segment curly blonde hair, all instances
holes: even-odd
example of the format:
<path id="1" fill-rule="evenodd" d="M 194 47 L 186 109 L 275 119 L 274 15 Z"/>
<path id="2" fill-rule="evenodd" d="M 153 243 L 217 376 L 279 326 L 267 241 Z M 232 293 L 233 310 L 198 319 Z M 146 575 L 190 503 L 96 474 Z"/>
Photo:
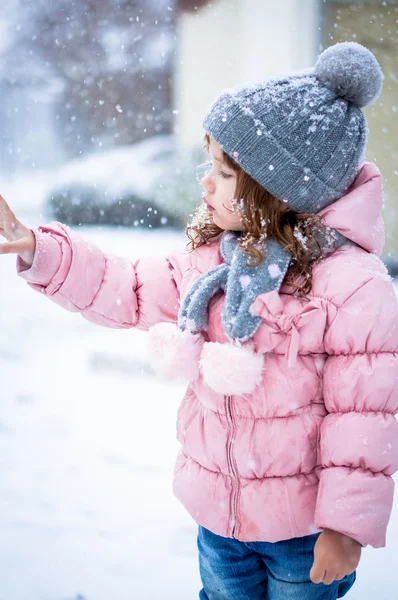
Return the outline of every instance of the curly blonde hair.
<path id="1" fill-rule="evenodd" d="M 318 215 L 296 213 L 266 190 L 251 177 L 227 154 L 223 150 L 223 158 L 228 167 L 234 170 L 237 175 L 237 182 L 235 195 L 240 201 L 235 205 L 235 209 L 239 214 L 243 228 L 243 232 L 240 244 L 241 249 L 248 254 L 248 266 L 258 266 L 263 261 L 263 254 L 259 248 L 262 241 L 267 237 L 275 238 L 292 257 L 291 263 L 284 282 L 293 289 L 293 293 L 299 297 L 304 298 L 311 292 L 313 266 L 319 261 L 322 255 L 322 250 L 317 238 L 320 229 L 326 226 Z M 206 213 L 206 218 L 202 217 L 203 209 L 198 207 L 193 219 L 186 229 L 186 234 L 189 240 L 188 250 L 193 251 L 219 235 L 224 231 L 212 222 L 211 215 Z M 205 148 L 208 149 L 210 138 L 205 136 Z"/>

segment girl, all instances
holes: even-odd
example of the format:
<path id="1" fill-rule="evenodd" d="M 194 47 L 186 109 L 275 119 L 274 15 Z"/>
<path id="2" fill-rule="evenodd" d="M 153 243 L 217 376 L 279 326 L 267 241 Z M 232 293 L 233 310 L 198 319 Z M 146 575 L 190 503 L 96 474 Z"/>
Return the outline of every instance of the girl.
<path id="1" fill-rule="evenodd" d="M 9 241 L 1 245 L 1 253 L 18 252 L 17 272 L 32 286 L 68 310 L 77 311 L 96 324 L 113 327 L 151 329 L 151 344 L 157 370 L 170 377 L 181 375 L 191 380 L 178 413 L 177 434 L 182 446 L 175 469 L 174 492 L 199 525 L 198 546 L 202 581 L 201 600 L 321 600 L 343 597 L 353 584 L 362 546 L 383 547 L 393 497 L 392 475 L 398 466 L 397 406 L 398 307 L 391 281 L 379 259 L 383 246 L 381 175 L 375 166 L 364 161 L 368 126 L 360 108 L 374 101 L 380 92 L 383 76 L 374 55 L 356 43 L 343 43 L 322 52 L 312 72 L 228 91 L 218 98 L 203 121 L 211 164 L 202 180 L 204 204 L 187 230 L 192 251 L 163 259 L 129 260 L 107 255 L 57 222 L 32 231 L 18 221 L 2 198 L 0 208 L 1 233 Z"/>

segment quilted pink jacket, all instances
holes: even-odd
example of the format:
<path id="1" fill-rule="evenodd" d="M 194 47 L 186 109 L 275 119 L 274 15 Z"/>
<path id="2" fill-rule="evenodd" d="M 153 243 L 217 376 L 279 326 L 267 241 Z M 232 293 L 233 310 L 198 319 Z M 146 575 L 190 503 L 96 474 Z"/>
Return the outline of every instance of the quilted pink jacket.
<path id="1" fill-rule="evenodd" d="M 380 174 L 373 164 L 364 165 L 350 192 L 321 213 L 327 222 L 352 241 L 321 262 L 315 269 L 310 302 L 305 304 L 287 293 L 287 288 L 258 297 L 252 309 L 264 319 L 254 338 L 255 352 L 264 354 L 263 379 L 251 395 L 225 396 L 210 389 L 200 375 L 190 383 L 179 410 L 177 436 L 182 445 L 175 468 L 174 492 L 197 522 L 217 534 L 245 541 L 275 541 L 308 535 L 326 527 L 345 533 L 364 545 L 383 546 L 393 498 L 393 474 L 398 466 L 398 429 L 395 417 L 398 405 L 398 308 L 393 286 L 379 258 L 384 242 L 383 224 L 380 215 L 383 194 Z M 18 272 L 29 284 L 69 311 L 77 311 L 93 323 L 110 327 L 147 329 L 160 322 L 176 322 L 180 300 L 200 274 L 221 263 L 218 240 L 189 254 L 133 261 L 104 254 L 98 248 L 56 222 L 36 230 L 37 248 L 31 268 L 18 261 Z M 221 322 L 223 294 L 214 297 L 209 310 L 208 340 L 227 343 Z"/>

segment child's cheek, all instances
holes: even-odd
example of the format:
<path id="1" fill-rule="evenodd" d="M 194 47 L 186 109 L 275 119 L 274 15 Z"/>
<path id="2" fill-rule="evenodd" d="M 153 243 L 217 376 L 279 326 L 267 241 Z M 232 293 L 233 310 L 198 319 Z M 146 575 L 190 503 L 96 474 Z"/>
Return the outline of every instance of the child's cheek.
<path id="1" fill-rule="evenodd" d="M 236 202 L 233 196 L 231 196 L 225 204 L 225 205 L 229 211 L 234 211 L 234 206 Z"/>

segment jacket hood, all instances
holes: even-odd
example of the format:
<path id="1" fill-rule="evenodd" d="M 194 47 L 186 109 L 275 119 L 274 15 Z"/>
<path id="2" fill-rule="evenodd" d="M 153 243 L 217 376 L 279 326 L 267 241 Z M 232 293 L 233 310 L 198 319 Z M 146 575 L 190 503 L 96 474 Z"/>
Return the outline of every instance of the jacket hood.
<path id="1" fill-rule="evenodd" d="M 384 224 L 381 214 L 383 202 L 382 179 L 379 169 L 372 163 L 365 163 L 358 174 L 347 194 L 319 213 L 327 225 L 334 228 L 347 238 L 369 252 L 380 256 L 385 243 Z"/>

